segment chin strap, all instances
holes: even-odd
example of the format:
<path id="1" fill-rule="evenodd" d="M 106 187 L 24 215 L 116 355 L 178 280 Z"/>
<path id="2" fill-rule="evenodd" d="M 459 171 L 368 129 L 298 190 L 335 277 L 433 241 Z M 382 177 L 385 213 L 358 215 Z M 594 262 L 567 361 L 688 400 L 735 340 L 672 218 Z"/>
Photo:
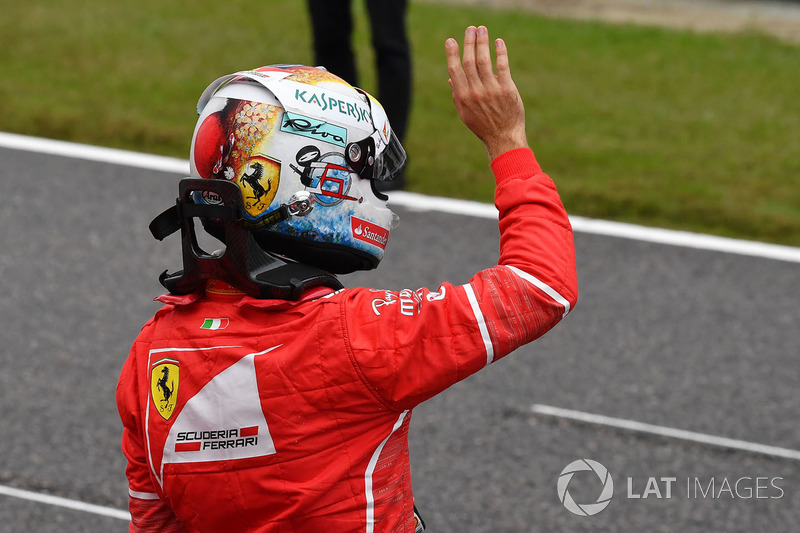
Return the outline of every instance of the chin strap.
<path id="1" fill-rule="evenodd" d="M 148 226 L 155 239 L 161 240 L 180 229 L 182 238 L 183 270 L 170 274 L 166 270 L 158 277 L 161 284 L 173 294 L 186 294 L 196 290 L 208 279 L 220 279 L 254 297 L 268 299 L 298 300 L 305 290 L 322 285 L 337 290 L 343 287 L 335 276 L 321 269 L 289 261 L 264 250 L 257 244 L 251 230 L 260 229 L 289 218 L 291 210 L 284 205 L 253 220 L 246 220 L 240 190 L 236 184 L 225 180 L 184 178 L 179 183 L 179 195 L 175 205 L 157 216 Z M 208 254 L 198 245 L 193 218 L 209 219 L 222 226 L 225 249 L 223 253 Z M 208 200 L 213 199 L 214 203 L 198 204 L 192 201 L 192 193 L 198 193 Z"/>

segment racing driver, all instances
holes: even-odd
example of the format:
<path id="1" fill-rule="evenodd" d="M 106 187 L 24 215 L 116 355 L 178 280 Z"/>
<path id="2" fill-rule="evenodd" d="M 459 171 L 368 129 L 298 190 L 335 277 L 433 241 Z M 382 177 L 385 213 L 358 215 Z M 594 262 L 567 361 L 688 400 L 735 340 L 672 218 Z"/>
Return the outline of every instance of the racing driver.
<path id="1" fill-rule="evenodd" d="M 465 284 L 397 291 L 342 287 L 335 274 L 374 268 L 380 261 L 397 217 L 386 207 L 387 199 L 373 184 L 401 173 L 406 157 L 378 101 L 319 67 L 275 65 L 225 76 L 211 84 L 200 99 L 190 158 L 191 176 L 180 181 L 177 203 L 153 220 L 149 229 L 158 240 L 180 229 L 184 270 L 160 276 L 169 292 L 157 299 L 164 305 L 142 329 L 123 368 L 117 390 L 117 404 L 124 427 L 122 447 L 126 457 L 132 532 L 413 532 L 425 529 L 413 503 L 407 436 L 413 408 L 548 331 L 573 309 L 578 296 L 571 226 L 552 180 L 542 171 L 526 141 L 524 106 L 510 74 L 507 47 L 501 38 L 494 41 L 495 66 L 486 27 L 468 27 L 462 49 L 452 37 L 444 43 L 453 100 L 460 119 L 485 144 L 496 183 L 495 204 L 499 211 L 500 253 L 497 265 L 477 273 Z M 223 249 L 208 253 L 196 238 L 198 220 L 207 238 L 223 243 Z"/>

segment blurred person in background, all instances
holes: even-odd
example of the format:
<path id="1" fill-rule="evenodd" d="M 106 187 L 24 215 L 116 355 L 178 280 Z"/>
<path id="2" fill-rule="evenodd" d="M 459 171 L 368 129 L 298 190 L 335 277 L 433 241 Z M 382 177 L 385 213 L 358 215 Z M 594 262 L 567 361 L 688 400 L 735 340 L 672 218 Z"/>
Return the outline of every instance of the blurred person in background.
<path id="1" fill-rule="evenodd" d="M 370 23 L 372 44 L 374 48 L 378 86 L 377 96 L 385 108 L 393 128 L 401 142 L 405 139 L 410 110 L 412 79 L 412 67 L 410 47 L 406 31 L 406 20 L 407 0 L 365 0 Z M 352 12 L 352 0 L 308 0 L 313 36 L 313 48 L 315 64 L 323 67 L 355 86 L 359 86 L 355 55 L 352 46 L 353 17 Z M 402 173 L 392 181 L 378 184 L 378 189 L 384 191 L 405 188 L 405 177 Z"/>

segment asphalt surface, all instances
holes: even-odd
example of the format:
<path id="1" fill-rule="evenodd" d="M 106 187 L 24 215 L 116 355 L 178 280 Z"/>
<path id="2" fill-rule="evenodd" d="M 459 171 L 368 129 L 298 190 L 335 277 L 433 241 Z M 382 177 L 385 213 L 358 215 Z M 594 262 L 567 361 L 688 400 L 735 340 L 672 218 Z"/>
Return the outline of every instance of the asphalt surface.
<path id="1" fill-rule="evenodd" d="M 530 406 L 543 404 L 799 450 L 800 264 L 581 234 L 576 237 L 580 288 L 579 306 L 557 329 L 415 410 L 411 427 L 412 466 L 417 503 L 432 532 L 622 531 L 796 531 L 800 520 L 800 462 L 536 415 Z M 158 273 L 179 268 L 179 243 L 173 236 L 161 244 L 149 237 L 147 223 L 174 200 L 177 175 L 0 148 L 0 176 L 4 184 L 0 214 L 1 360 L 0 385 L 0 485 L 121 509 L 126 507 L 127 493 L 114 393 L 119 371 L 138 329 L 158 307 L 151 299 L 160 293 Z M 402 220 L 392 236 L 386 258 L 377 271 L 344 277 L 345 284 L 393 288 L 435 287 L 444 280 L 460 283 L 496 260 L 498 233 L 494 221 L 397 208 Z M 126 532 L 126 521 L 0 495 L 0 532 Z M 561 471 L 572 461 L 587 458 L 603 464 L 614 479 L 614 496 L 606 509 L 594 516 L 576 517 L 560 503 L 556 486 Z M 580 503 L 592 503 L 600 492 L 600 481 L 590 472 L 579 472 L 569 485 L 569 494 Z"/>

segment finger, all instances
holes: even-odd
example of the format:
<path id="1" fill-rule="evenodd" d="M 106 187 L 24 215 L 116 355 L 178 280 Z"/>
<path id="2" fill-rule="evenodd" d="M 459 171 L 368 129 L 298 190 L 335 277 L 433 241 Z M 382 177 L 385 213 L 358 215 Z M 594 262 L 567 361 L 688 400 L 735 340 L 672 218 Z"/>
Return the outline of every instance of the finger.
<path id="1" fill-rule="evenodd" d="M 459 47 L 457 41 L 450 37 L 445 43 L 445 48 L 447 60 L 448 73 L 450 77 L 450 84 L 454 91 L 459 90 L 467 85 L 466 78 L 463 70 L 461 66 Z"/>
<path id="2" fill-rule="evenodd" d="M 495 42 L 495 50 L 498 81 L 502 84 L 506 84 L 512 81 L 510 70 L 507 47 L 503 39 L 497 39 Z"/>
<path id="3" fill-rule="evenodd" d="M 494 75 L 489 44 L 488 29 L 484 26 L 479 26 L 476 31 L 476 44 L 475 46 L 477 74 L 484 83 L 494 83 L 496 79 Z"/>
<path id="4" fill-rule="evenodd" d="M 461 115 L 461 102 L 457 95 L 452 79 L 449 79 L 448 82 L 451 88 L 452 94 L 452 99 L 458 113 Z"/>
<path id="5" fill-rule="evenodd" d="M 465 31 L 463 55 L 462 63 L 464 72 L 467 80 L 470 84 L 475 84 L 480 83 L 480 79 L 477 73 L 476 66 L 475 45 L 476 47 L 476 28 L 473 26 L 469 26 Z"/>

